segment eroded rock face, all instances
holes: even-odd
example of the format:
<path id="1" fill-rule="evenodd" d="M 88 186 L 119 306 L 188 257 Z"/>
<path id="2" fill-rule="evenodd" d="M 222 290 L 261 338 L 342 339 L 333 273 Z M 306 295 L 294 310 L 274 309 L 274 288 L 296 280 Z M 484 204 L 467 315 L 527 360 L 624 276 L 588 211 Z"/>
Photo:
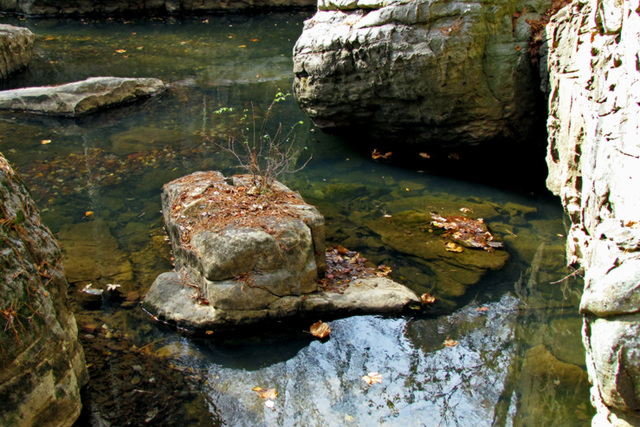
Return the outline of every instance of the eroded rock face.
<path id="1" fill-rule="evenodd" d="M 31 15 L 53 16 L 58 15 L 132 14 L 153 13 L 157 14 L 176 13 L 201 13 L 215 11 L 263 8 L 310 7 L 315 5 L 315 0 L 234 0 L 230 1 L 222 0 L 157 0 L 135 1 L 109 0 L 97 2 L 86 0 L 65 0 L 61 1 L 41 0 L 26 1 L 10 0 L 0 2 L 0 11 L 7 12 L 16 12 Z"/>
<path id="2" fill-rule="evenodd" d="M 2 266 L 0 273 L 0 395 L 2 406 L 0 413 L 0 425 L 72 425 L 79 415 L 81 410 L 80 389 L 88 380 L 83 350 L 77 340 L 77 325 L 66 299 L 66 294 L 68 286 L 60 260 L 60 249 L 49 229 L 42 224 L 35 205 L 21 181 L 4 158 L 0 155 L 0 205 L 3 215 L 0 228 Z"/>
<path id="3" fill-rule="evenodd" d="M 572 223 L 567 242 L 568 258 L 585 269 L 585 288 L 580 309 L 585 316 L 583 338 L 587 351 L 587 364 L 592 384 L 592 400 L 598 411 L 593 425 L 640 425 L 640 389 L 637 385 L 640 374 L 640 342 L 637 337 L 640 319 L 640 302 L 637 295 L 638 282 L 640 227 L 637 221 L 640 210 L 640 72 L 638 66 L 638 52 L 640 48 L 640 1 L 576 0 L 556 14 L 547 28 L 549 55 L 550 88 L 548 129 L 549 141 L 547 161 L 549 166 L 548 187 L 560 196 Z"/>
<path id="4" fill-rule="evenodd" d="M 434 146 L 483 143 L 502 138 L 521 138 L 531 131 L 537 94 L 534 73 L 527 53 L 530 35 L 528 20 L 537 19 L 549 5 L 550 1 L 528 2 L 524 4 L 509 0 L 454 2 L 440 0 L 380 1 L 319 0 L 317 14 L 307 21 L 294 49 L 294 92 L 301 107 L 320 128 L 360 129 L 369 135 L 386 138 L 404 134 L 407 142 Z"/>
<path id="5" fill-rule="evenodd" d="M 276 181 L 274 188 L 279 197 L 254 195 L 250 176 L 224 177 L 220 172 L 196 172 L 166 184 L 162 195 L 165 224 L 172 244 L 177 271 L 160 274 L 145 297 L 144 306 L 160 319 L 190 330 L 203 331 L 253 324 L 265 320 L 320 313 L 335 314 L 399 312 L 410 304 L 420 305 L 417 296 L 410 290 L 388 279 L 375 277 L 361 278 L 339 293 L 320 291 L 318 284 L 326 269 L 324 218 L 315 208 L 305 203 L 298 194 Z"/>
<path id="6" fill-rule="evenodd" d="M 0 78 L 5 78 L 14 72 L 26 67 L 30 60 L 33 52 L 33 44 L 35 39 L 35 35 L 31 31 L 26 28 L 18 27 L 5 24 L 0 24 Z"/>
<path id="7" fill-rule="evenodd" d="M 0 91 L 0 110 L 23 111 L 40 114 L 75 117 L 84 114 L 126 103 L 142 98 L 158 94 L 165 90 L 165 85 L 161 80 L 150 78 L 93 77 L 82 81 L 55 86 L 34 87 Z"/>

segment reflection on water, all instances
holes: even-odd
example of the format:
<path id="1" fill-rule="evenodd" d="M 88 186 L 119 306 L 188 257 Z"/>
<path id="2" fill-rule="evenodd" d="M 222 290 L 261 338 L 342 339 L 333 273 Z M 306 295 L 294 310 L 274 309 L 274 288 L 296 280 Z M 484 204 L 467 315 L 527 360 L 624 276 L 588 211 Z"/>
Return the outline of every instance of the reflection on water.
<path id="1" fill-rule="evenodd" d="M 436 295 L 437 303 L 425 312 L 404 318 L 361 316 L 331 321 L 332 333 L 328 341 L 316 341 L 302 331 L 307 326 L 289 325 L 253 336 L 203 341 L 183 336 L 151 321 L 138 304 L 157 275 L 171 268 L 171 255 L 162 230 L 159 194 L 163 183 L 196 170 L 217 169 L 233 174 L 233 164 L 213 145 L 238 128 L 245 108 L 267 106 L 279 88 L 285 90 L 291 86 L 291 51 L 307 13 L 257 15 L 215 16 L 190 20 L 104 21 L 20 21 L 38 34 L 36 55 L 29 70 L 3 83 L 4 87 L 60 83 L 98 75 L 159 77 L 174 84 L 165 95 L 74 121 L 12 114 L 0 115 L 0 149 L 24 177 L 47 222 L 59 238 L 65 253 L 64 262 L 93 379 L 86 396 L 87 419 L 125 423 L 136 410 L 142 422 L 155 422 L 168 412 L 188 424 L 325 425 L 584 425 L 590 416 L 577 306 L 581 282 L 564 278 L 564 228 L 559 203 L 542 195 L 525 196 L 455 179 L 435 176 L 373 161 L 369 155 L 350 149 L 347 141 L 320 133 L 302 115 L 292 99 L 278 105 L 273 122 L 287 126 L 302 120 L 297 141 L 314 158 L 304 170 L 288 178 L 288 183 L 326 215 L 328 242 L 359 251 L 373 263 L 391 265 L 393 277 L 420 293 Z M 506 248 L 492 251 L 465 249 L 461 253 L 446 251 L 446 235 L 430 224 L 432 212 L 481 218 Z M 117 283 L 122 286 L 95 306 L 82 299 L 78 291 L 91 282 L 94 289 Z M 279 392 L 273 408 L 268 408 L 253 387 L 274 388 Z M 372 371 L 382 374 L 382 383 L 367 385 L 361 378 Z M 213 114 L 222 107 L 234 109 L 230 114 Z M 178 388 L 157 386 L 160 378 Z M 181 405 L 162 404 L 174 397 Z"/>

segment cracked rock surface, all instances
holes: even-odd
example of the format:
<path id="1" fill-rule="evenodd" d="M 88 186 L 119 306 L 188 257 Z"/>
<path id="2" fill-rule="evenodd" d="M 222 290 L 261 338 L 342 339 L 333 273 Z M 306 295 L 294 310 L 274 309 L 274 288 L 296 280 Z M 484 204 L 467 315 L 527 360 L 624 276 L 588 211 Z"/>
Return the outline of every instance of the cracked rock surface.
<path id="1" fill-rule="evenodd" d="M 405 1 L 375 1 L 319 0 L 317 14 L 305 22 L 304 29 L 294 48 L 294 92 L 301 107 L 317 126 L 328 129 L 362 130 L 368 135 L 384 138 L 404 134 L 407 142 L 424 145 L 451 146 L 484 143 L 503 138 L 521 138 L 529 133 L 533 122 L 538 89 L 533 68 L 527 52 L 531 33 L 527 20 L 535 20 L 549 7 L 550 1 L 519 3 L 511 0 L 471 1 L 417 0 Z"/>

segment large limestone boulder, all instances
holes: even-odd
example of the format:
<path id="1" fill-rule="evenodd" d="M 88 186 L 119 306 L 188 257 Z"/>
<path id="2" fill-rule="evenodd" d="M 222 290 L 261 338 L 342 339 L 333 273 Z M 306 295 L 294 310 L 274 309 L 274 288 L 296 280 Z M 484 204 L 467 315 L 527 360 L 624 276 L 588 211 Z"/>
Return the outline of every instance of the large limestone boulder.
<path id="1" fill-rule="evenodd" d="M 31 31 L 26 28 L 13 26 L 5 24 L 0 24 L 0 78 L 4 78 L 16 71 L 26 67 L 30 60 L 33 52 L 33 47 L 35 36 Z"/>
<path id="2" fill-rule="evenodd" d="M 527 20 L 538 19 L 551 2 L 502 0 L 455 2 L 439 0 L 354 1 L 348 0 L 319 0 L 317 13 L 305 23 L 304 29 L 294 48 L 294 93 L 301 107 L 320 128 L 359 130 L 381 139 L 403 135 L 407 144 L 413 142 L 433 146 L 482 143 L 504 138 L 524 137 L 531 132 L 538 90 L 528 53 L 530 30 Z"/>
<path id="3" fill-rule="evenodd" d="M 82 81 L 55 86 L 34 87 L 0 91 L 0 110 L 23 111 L 40 114 L 75 117 L 88 113 L 158 94 L 165 90 L 165 85 L 161 80 L 152 78 L 93 77 Z"/>
<path id="4" fill-rule="evenodd" d="M 339 292 L 326 292 L 319 290 L 319 281 L 325 274 L 326 267 L 324 219 L 315 208 L 305 203 L 299 195 L 276 181 L 268 194 L 257 194 L 248 175 L 225 178 L 220 172 L 196 172 L 166 184 L 162 194 L 164 221 L 173 249 L 176 271 L 162 274 L 156 279 L 145 298 L 145 307 L 160 319 L 187 329 L 199 331 L 254 324 L 264 320 L 319 313 L 396 312 L 420 302 L 414 292 L 388 279 L 370 275 L 341 288 Z"/>
<path id="5" fill-rule="evenodd" d="M 0 414 L 0 424 L 10 426 L 53 425 L 73 425 L 81 410 L 80 389 L 88 380 L 83 350 L 77 340 L 77 325 L 66 299 L 68 286 L 60 260 L 60 249 L 49 229 L 41 221 L 37 209 L 21 181 L 4 158 L 0 155 L 0 205 L 3 215 L 0 228 L 2 267 L 0 271 L 0 396 L 2 400 L 2 410 Z"/>
<path id="6" fill-rule="evenodd" d="M 587 366 L 592 383 L 592 402 L 598 410 L 594 425 L 640 425 L 640 389 L 637 385 L 640 374 L 638 330 L 640 323 L 640 301 L 637 295 L 640 263 L 638 217 L 640 210 L 640 71 L 638 67 L 638 54 L 640 47 L 640 1 L 583 0 L 573 2 L 558 12 L 547 27 L 550 86 L 548 131 L 549 135 L 547 162 L 549 166 L 548 187 L 560 197 L 571 222 L 567 243 L 568 259 L 585 270 L 585 288 L 580 309 L 585 316 L 583 339 L 587 352 Z"/>

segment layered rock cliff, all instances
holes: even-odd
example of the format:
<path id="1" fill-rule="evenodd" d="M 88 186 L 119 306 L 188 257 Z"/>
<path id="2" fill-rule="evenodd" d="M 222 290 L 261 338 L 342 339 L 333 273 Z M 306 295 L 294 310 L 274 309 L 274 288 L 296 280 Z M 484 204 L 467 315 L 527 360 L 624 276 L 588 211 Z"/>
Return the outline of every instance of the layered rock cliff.
<path id="1" fill-rule="evenodd" d="M 307 21 L 294 49 L 294 92 L 301 107 L 319 127 L 358 130 L 369 137 L 387 138 L 402 135 L 404 141 L 437 147 L 484 143 L 507 139 L 516 140 L 529 135 L 535 122 L 536 102 L 539 94 L 536 73 L 527 54 L 531 34 L 529 22 L 538 18 L 550 5 L 551 1 L 531 1 L 519 2 L 510 0 L 466 1 L 424 0 L 390 1 L 320 0 L 317 14 Z"/>
<path id="2" fill-rule="evenodd" d="M 638 336 L 640 323 L 640 163 L 640 0 L 575 0 L 554 16 L 547 28 L 550 84 L 548 131 L 549 141 L 547 161 L 549 166 L 548 187 L 560 197 L 572 224 L 567 243 L 568 259 L 585 270 L 585 289 L 580 308 L 584 316 L 583 340 L 587 351 L 587 365 L 592 384 L 592 402 L 598 411 L 593 425 L 640 426 L 640 343 Z"/>
<path id="3" fill-rule="evenodd" d="M 75 319 L 66 300 L 67 284 L 62 266 L 60 249 L 48 228 L 42 224 L 39 214 L 23 183 L 4 158 L 0 155 L 0 245 L 0 399 L 2 406 L 0 413 L 0 425 L 23 426 L 57 426 L 72 425 L 79 415 L 81 408 L 79 388 L 88 381 L 83 349 L 77 341 L 77 328 Z"/>

